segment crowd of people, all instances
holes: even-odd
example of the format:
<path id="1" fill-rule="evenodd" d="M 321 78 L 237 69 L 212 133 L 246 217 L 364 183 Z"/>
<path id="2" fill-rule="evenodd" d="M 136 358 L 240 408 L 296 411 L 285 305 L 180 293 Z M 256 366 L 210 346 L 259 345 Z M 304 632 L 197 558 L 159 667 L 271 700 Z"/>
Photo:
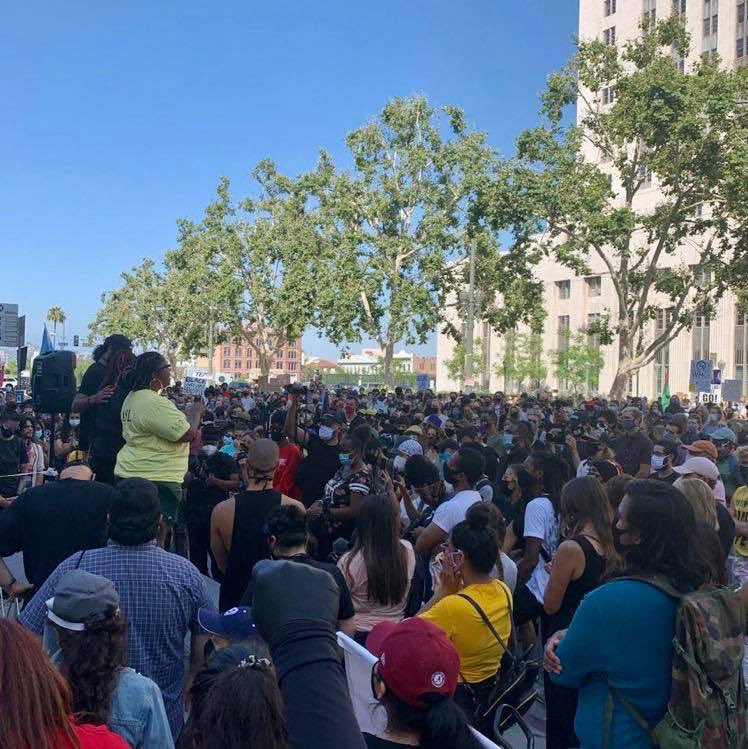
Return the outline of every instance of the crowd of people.
<path id="1" fill-rule="evenodd" d="M 741 407 L 624 399 L 460 394 L 295 385 L 276 393 L 211 385 L 200 396 L 184 390 L 159 352 L 133 353 L 127 337 L 113 334 L 98 349 L 67 414 L 37 414 L 31 401 L 0 403 L 0 557 L 22 552 L 27 582 L 18 582 L 0 558 L 0 584 L 4 595 L 25 602 L 17 622 L 0 618 L 0 735 L 6 749 L 68 747 L 297 748 L 330 747 L 476 747 L 476 731 L 496 739 L 492 701 L 506 669 L 543 650 L 547 747 L 652 747 L 652 737 L 669 715 L 677 723 L 673 687 L 681 623 L 697 594 L 737 617 L 729 632 L 711 629 L 703 650 L 718 649 L 732 703 L 716 722 L 711 712 L 693 731 L 724 731 L 732 747 L 747 746 L 744 639 L 748 575 L 748 419 Z M 377 657 L 369 686 L 387 721 L 383 735 L 361 734 L 349 694 L 335 632 L 347 634 Z M 207 577 L 219 584 L 218 606 L 208 590 Z"/>

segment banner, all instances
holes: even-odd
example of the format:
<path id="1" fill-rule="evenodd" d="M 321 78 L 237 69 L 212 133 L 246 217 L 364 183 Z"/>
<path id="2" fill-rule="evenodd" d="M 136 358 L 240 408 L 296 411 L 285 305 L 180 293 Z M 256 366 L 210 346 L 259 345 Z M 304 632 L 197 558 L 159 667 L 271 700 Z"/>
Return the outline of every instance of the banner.
<path id="1" fill-rule="evenodd" d="M 723 380 L 722 385 L 722 399 L 726 402 L 738 402 L 742 400 L 743 394 L 743 382 L 740 380 Z"/>

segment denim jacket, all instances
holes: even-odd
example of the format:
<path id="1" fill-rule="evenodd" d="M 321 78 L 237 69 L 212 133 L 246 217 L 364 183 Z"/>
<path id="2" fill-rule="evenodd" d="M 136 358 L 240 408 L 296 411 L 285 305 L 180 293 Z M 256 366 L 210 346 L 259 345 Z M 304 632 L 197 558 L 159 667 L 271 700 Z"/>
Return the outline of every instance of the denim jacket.
<path id="1" fill-rule="evenodd" d="M 174 749 L 174 744 L 160 689 L 151 679 L 128 667 L 121 669 L 119 680 L 113 696 L 107 727 L 125 740 L 132 749 Z M 58 650 L 51 658 L 54 665 L 59 669 L 62 659 L 62 653 Z"/>
<path id="2" fill-rule="evenodd" d="M 108 727 L 122 737 L 134 749 L 174 749 L 174 744 L 160 689 L 151 679 L 138 673 L 129 667 L 121 670 L 120 678 L 113 697 L 108 723 Z"/>

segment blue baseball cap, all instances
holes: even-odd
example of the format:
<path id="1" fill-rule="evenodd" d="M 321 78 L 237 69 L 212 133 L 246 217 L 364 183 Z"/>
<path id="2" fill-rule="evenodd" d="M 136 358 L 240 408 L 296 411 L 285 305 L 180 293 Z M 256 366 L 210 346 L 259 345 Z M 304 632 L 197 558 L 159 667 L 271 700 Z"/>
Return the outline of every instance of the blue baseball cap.
<path id="1" fill-rule="evenodd" d="M 720 427 L 711 432 L 710 439 L 713 441 L 727 441 L 737 445 L 737 439 L 734 431 L 726 427 Z"/>
<path id="2" fill-rule="evenodd" d="M 198 622 L 209 633 L 230 639 L 241 640 L 259 636 L 253 620 L 252 607 L 233 607 L 222 614 L 205 608 L 198 609 Z"/>

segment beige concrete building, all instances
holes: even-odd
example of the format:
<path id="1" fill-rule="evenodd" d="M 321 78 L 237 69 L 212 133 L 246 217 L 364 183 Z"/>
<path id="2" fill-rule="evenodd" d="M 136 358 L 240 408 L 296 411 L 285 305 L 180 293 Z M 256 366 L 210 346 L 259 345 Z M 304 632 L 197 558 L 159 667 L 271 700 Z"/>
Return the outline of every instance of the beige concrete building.
<path id="1" fill-rule="evenodd" d="M 683 14 L 691 38 L 691 59 L 678 61 L 684 70 L 702 53 L 717 52 L 726 66 L 733 67 L 748 62 L 748 26 L 746 22 L 747 0 L 580 0 L 579 36 L 583 39 L 599 38 L 611 44 L 620 44 L 641 34 L 640 24 L 645 14 L 656 21 L 673 13 Z M 714 319 L 696 318 L 693 329 L 683 332 L 657 355 L 657 360 L 642 368 L 630 381 L 631 393 L 652 397 L 662 392 L 665 370 L 669 369 L 671 392 L 687 392 L 691 358 L 709 358 L 723 369 L 723 378 L 743 380 L 744 395 L 748 390 L 747 355 L 748 349 L 748 316 L 738 309 L 734 296 L 727 295 L 718 302 Z M 576 331 L 586 327 L 596 316 L 609 312 L 613 321 L 617 313 L 617 303 L 612 282 L 601 259 L 590 257 L 590 276 L 577 278 L 571 270 L 550 260 L 545 261 L 535 270 L 544 283 L 545 329 L 543 333 L 543 350 L 547 353 L 560 348 L 559 339 L 565 330 Z M 481 339 L 484 361 L 484 376 L 477 379 L 476 387 L 483 390 L 514 390 L 514 385 L 502 372 L 507 341 L 491 331 L 487 325 L 478 323 L 475 336 Z M 449 377 L 445 363 L 453 355 L 454 341 L 440 333 L 437 339 L 437 389 L 442 390 L 458 389 L 460 384 Z M 617 363 L 617 344 L 603 348 L 604 365 L 600 375 L 599 390 L 606 393 L 612 384 Z M 655 208 L 661 197 L 655 176 L 635 198 L 634 209 L 646 212 Z M 543 359 L 550 369 L 545 384 L 552 389 L 564 389 L 554 376 L 547 355 Z M 686 245 L 679 260 L 694 263 L 698 254 Z M 585 156 L 605 168 L 599 153 L 589 148 Z M 653 320 L 648 335 L 653 336 L 665 320 Z"/>

